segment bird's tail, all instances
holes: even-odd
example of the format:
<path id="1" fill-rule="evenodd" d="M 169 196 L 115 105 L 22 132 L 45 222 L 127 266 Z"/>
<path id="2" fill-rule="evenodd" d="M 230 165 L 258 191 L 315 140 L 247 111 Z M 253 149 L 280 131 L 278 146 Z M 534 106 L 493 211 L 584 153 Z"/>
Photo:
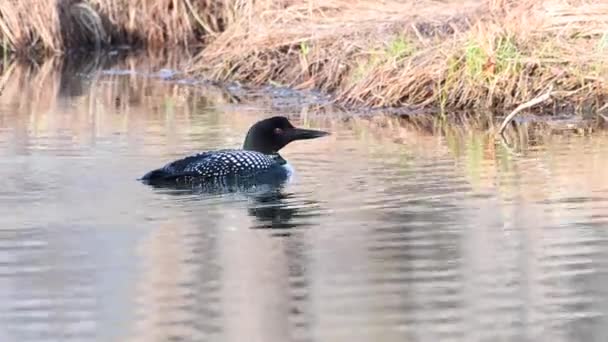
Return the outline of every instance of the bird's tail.
<path id="1" fill-rule="evenodd" d="M 157 181 L 161 181 L 167 179 L 167 178 L 170 174 L 164 170 L 162 169 L 157 169 L 148 172 L 138 180 L 143 182 L 146 183 L 153 183 Z"/>

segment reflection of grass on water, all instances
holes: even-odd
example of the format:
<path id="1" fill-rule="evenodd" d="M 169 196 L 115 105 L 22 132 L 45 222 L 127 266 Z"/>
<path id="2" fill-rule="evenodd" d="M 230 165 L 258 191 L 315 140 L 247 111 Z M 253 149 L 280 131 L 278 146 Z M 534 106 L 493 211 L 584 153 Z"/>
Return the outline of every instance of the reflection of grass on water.
<path id="1" fill-rule="evenodd" d="M 111 57 L 106 55 L 79 59 L 51 59 L 39 64 L 21 63 L 15 62 L 2 65 L 0 75 L 0 105 L 11 110 L 2 114 L 13 113 L 14 117 L 3 119 L 5 125 L 25 125 L 25 130 L 19 130 L 31 136 L 48 133 L 59 120 L 69 120 L 72 134 L 75 140 L 86 142 L 92 135 L 105 134 L 104 130 L 119 128 L 127 134 L 135 134 L 142 133 L 152 125 L 168 130 L 186 130 L 195 135 L 197 130 L 205 129 L 204 125 L 192 125 L 202 111 L 209 113 L 215 111 L 214 106 L 231 100 L 223 92 L 212 87 L 191 87 L 133 74 L 149 70 L 156 71 L 162 68 L 174 66 L 178 61 L 160 57 L 149 56 L 142 58 L 135 56 Z M 128 71 L 126 75 L 101 73 L 102 69 Z M 147 139 L 147 134 L 141 134 L 140 138 Z M 70 113 L 68 117 L 59 113 Z M 179 121 L 180 125 L 175 125 L 174 121 Z M 119 115 L 108 115 L 115 112 Z"/>

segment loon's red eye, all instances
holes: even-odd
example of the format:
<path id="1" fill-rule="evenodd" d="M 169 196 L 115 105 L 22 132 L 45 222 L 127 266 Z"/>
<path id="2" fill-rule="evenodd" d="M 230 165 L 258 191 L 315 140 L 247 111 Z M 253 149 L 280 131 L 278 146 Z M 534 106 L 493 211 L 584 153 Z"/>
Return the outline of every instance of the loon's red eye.
<path id="1" fill-rule="evenodd" d="M 274 131 L 274 133 L 278 135 L 282 135 L 284 133 L 283 129 L 279 128 L 275 128 Z"/>

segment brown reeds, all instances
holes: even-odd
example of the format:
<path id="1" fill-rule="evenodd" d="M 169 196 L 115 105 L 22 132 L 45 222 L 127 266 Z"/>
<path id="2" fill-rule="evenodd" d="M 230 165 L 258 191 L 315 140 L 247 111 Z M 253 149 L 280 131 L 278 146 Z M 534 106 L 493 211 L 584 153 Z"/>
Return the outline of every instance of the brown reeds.
<path id="1" fill-rule="evenodd" d="M 205 38 L 217 35 L 230 22 L 236 9 L 242 7 L 239 0 L 153 0 L 5 0 L 0 3 L 0 41 L 5 52 L 35 53 L 61 53 L 71 49 L 98 49 L 105 46 L 142 45 L 151 47 L 186 46 L 203 42 Z"/>
<path id="2" fill-rule="evenodd" d="M 302 89 L 317 89 L 334 94 L 336 102 L 347 105 L 379 107 L 406 106 L 439 109 L 443 112 L 476 109 L 509 110 L 537 96 L 550 83 L 556 83 L 552 101 L 540 109 L 554 110 L 591 109 L 603 106 L 606 100 L 608 66 L 602 57 L 608 47 L 608 7 L 601 1 L 562 1 L 558 0 L 513 2 L 500 0 L 478 1 L 348 1 L 344 0 L 277 2 L 254 8 L 248 16 L 241 16 L 202 51 L 190 70 L 221 80 L 237 80 L 259 85 L 271 83 Z"/>

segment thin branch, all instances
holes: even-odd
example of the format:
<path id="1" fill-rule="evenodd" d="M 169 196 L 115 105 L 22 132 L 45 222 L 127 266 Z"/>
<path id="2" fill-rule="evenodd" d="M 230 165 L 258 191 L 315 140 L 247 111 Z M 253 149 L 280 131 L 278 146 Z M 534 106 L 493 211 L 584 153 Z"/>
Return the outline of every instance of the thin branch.
<path id="1" fill-rule="evenodd" d="M 608 103 L 606 103 L 606 104 L 602 106 L 602 107 L 597 110 L 598 113 L 600 113 L 606 109 L 608 108 Z"/>
<path id="2" fill-rule="evenodd" d="M 550 99 L 552 95 L 553 83 L 551 83 L 548 90 L 542 95 L 538 96 L 535 98 L 520 105 L 507 116 L 503 121 L 499 129 L 498 134 L 502 136 L 504 131 L 507 126 L 514 118 L 518 113 L 524 110 L 537 105 Z"/>

